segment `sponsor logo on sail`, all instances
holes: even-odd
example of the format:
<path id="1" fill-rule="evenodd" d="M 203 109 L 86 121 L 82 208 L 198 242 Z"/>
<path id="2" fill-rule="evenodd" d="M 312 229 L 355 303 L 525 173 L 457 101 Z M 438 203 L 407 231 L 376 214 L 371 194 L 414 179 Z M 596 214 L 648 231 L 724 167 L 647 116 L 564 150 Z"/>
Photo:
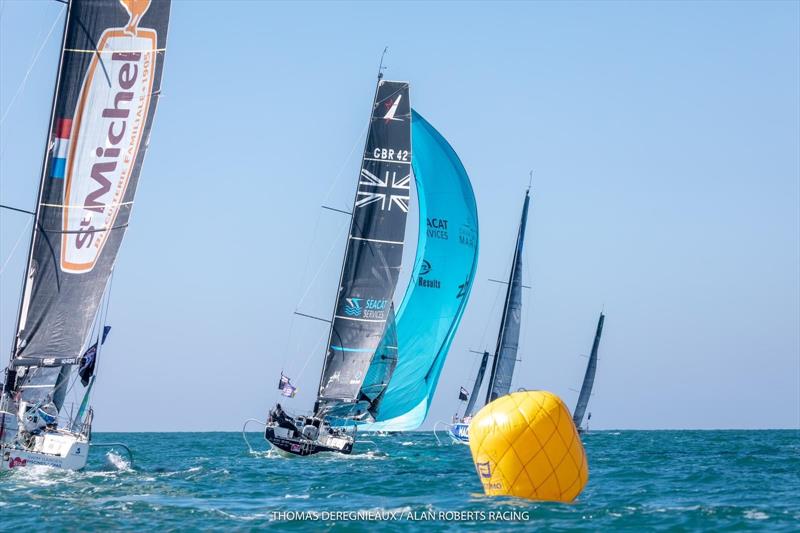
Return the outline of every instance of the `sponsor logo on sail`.
<path id="1" fill-rule="evenodd" d="M 345 298 L 346 304 L 344 307 L 345 314 L 351 317 L 357 317 L 361 315 L 362 310 L 361 303 L 362 299 L 358 298 Z"/>
<path id="2" fill-rule="evenodd" d="M 465 280 L 466 281 L 458 286 L 458 290 L 456 298 L 460 299 L 465 297 L 470 283 L 470 279 L 469 277 Z"/>
<path id="3" fill-rule="evenodd" d="M 386 315 L 386 311 L 389 301 L 385 299 L 369 299 L 349 297 L 345 299 L 345 304 L 343 308 L 345 315 L 355 318 L 359 317 L 369 319 L 384 319 Z"/>
<path id="4" fill-rule="evenodd" d="M 447 240 L 448 238 L 448 220 L 441 218 L 427 218 L 427 234 L 428 238 Z"/>
<path id="5" fill-rule="evenodd" d="M 464 225 L 459 228 L 459 243 L 473 249 L 475 248 L 477 241 L 477 234 L 475 230 L 471 227 Z"/>
<path id="6" fill-rule="evenodd" d="M 417 281 L 417 285 L 421 287 L 438 289 L 441 288 L 441 281 L 437 279 L 431 279 L 424 277 L 431 273 L 433 269 L 432 264 L 427 260 L 423 260 L 423 262 L 419 272 L 419 275 Z"/>
<path id="7" fill-rule="evenodd" d="M 402 121 L 403 119 L 395 117 L 399 104 L 402 98 L 402 94 L 399 94 L 396 98 L 392 99 L 391 98 L 384 102 L 384 105 L 387 111 L 383 118 L 387 123 L 390 121 Z"/>
<path id="8" fill-rule="evenodd" d="M 425 275 L 429 274 L 432 269 L 431 263 L 427 260 L 422 259 L 424 260 L 423 261 L 419 274 L 421 275 Z"/>
<path id="9" fill-rule="evenodd" d="M 381 210 L 390 210 L 394 206 L 407 213 L 410 194 L 410 183 L 411 177 L 410 173 L 398 177 L 397 171 L 385 170 L 383 179 L 363 167 L 360 176 L 355 207 L 360 208 L 379 201 Z"/>
<path id="10" fill-rule="evenodd" d="M 91 271 L 99 258 L 121 209 L 131 209 L 124 200 L 142 142 L 150 107 L 157 57 L 157 33 L 153 29 L 137 27 L 150 5 L 150 0 L 120 0 L 120 4 L 128 12 L 129 20 L 125 28 L 107 28 L 98 41 L 80 90 L 74 117 L 65 117 L 57 124 L 51 176 L 64 179 L 64 192 L 60 265 L 63 271 L 77 274 Z"/>

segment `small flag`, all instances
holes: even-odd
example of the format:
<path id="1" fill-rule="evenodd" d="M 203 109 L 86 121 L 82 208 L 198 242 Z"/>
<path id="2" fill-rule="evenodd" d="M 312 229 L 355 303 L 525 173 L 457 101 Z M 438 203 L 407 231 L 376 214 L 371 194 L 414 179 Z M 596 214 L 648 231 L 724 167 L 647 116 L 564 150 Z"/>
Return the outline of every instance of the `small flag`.
<path id="1" fill-rule="evenodd" d="M 588 413 L 587 421 L 590 420 L 591 420 L 591 412 Z"/>
<path id="2" fill-rule="evenodd" d="M 462 386 L 461 388 L 460 386 L 459 396 L 459 400 L 466 401 L 468 400 L 469 395 L 467 390 Z"/>
<path id="3" fill-rule="evenodd" d="M 81 379 L 81 382 L 84 387 L 88 386 L 90 379 L 94 373 L 95 367 L 98 344 L 96 343 L 86 350 L 81 359 L 78 373 Z"/>
<path id="4" fill-rule="evenodd" d="M 101 344 L 104 344 L 109 333 L 111 329 L 111 326 L 106 325 L 103 329 Z"/>
<path id="5" fill-rule="evenodd" d="M 281 372 L 278 389 L 280 389 L 282 395 L 291 398 L 295 396 L 297 390 L 295 386 L 290 383 L 290 377 L 286 376 Z"/>

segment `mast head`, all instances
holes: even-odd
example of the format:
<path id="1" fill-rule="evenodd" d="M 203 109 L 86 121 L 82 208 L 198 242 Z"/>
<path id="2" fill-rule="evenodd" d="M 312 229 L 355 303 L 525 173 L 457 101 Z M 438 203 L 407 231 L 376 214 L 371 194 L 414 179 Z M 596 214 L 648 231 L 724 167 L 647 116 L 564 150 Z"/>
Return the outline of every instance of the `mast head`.
<path id="1" fill-rule="evenodd" d="M 386 53 L 387 54 L 388 50 L 388 46 L 385 46 L 385 47 L 382 53 L 377 77 L 379 81 L 383 78 L 383 71 L 387 69 L 383 64 Z"/>

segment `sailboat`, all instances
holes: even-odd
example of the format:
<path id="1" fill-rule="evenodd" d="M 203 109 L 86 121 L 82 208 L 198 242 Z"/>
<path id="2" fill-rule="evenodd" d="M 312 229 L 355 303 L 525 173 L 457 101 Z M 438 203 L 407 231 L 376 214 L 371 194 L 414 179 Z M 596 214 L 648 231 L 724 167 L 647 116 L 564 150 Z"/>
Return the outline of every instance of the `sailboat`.
<path id="1" fill-rule="evenodd" d="M 585 432 L 588 428 L 582 427 L 583 421 L 591 394 L 594 382 L 597 367 L 598 351 L 604 323 L 605 315 L 601 312 L 597 323 L 596 332 L 579 396 L 573 415 L 573 421 L 579 432 Z M 591 417 L 591 413 L 589 413 L 589 420 Z"/>
<path id="2" fill-rule="evenodd" d="M 66 10 L 65 24 L 45 152 L 23 285 L 10 361 L 4 373 L 0 403 L 0 471 L 31 465 L 43 465 L 66 469 L 82 469 L 87 463 L 92 434 L 93 410 L 88 406 L 100 349 L 108 331 L 101 308 L 109 289 L 109 281 L 129 219 L 159 95 L 170 8 L 170 0 L 69 0 Z M 84 396 L 77 411 L 68 416 L 64 404 L 68 389 L 79 390 Z"/>
<path id="3" fill-rule="evenodd" d="M 372 420 L 397 363 L 398 351 L 394 308 L 392 300 L 400 272 L 411 189 L 411 117 L 408 82 L 384 80 L 380 70 L 371 112 L 370 124 L 360 170 L 348 237 L 315 405 L 311 416 L 289 416 L 279 404 L 269 413 L 264 437 L 277 449 L 290 454 L 304 456 L 322 452 L 352 453 L 355 420 Z"/>
<path id="4" fill-rule="evenodd" d="M 516 361 L 521 327 L 522 293 L 523 286 L 522 277 L 523 249 L 530 199 L 530 188 L 526 192 L 516 240 L 516 244 L 507 286 L 499 332 L 491 369 L 485 401 L 487 404 L 496 399 L 509 393 Z M 453 442 L 469 444 L 468 429 L 490 356 L 489 352 L 484 352 L 476 379 L 464 413 L 461 417 L 455 417 L 453 423 L 449 425 L 449 433 Z"/>

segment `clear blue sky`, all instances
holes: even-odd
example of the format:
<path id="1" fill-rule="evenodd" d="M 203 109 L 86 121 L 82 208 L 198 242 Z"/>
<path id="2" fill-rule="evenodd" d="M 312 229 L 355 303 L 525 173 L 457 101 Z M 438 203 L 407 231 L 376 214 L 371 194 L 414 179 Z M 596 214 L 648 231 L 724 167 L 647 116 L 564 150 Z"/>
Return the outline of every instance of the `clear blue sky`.
<path id="1" fill-rule="evenodd" d="M 352 201 L 359 153 L 381 49 L 390 46 L 388 78 L 410 80 L 412 104 L 448 138 L 471 175 L 480 211 L 481 249 L 477 284 L 445 367 L 426 427 L 453 414 L 459 385 L 469 386 L 477 364 L 469 350 L 493 346 L 499 319 L 498 286 L 486 280 L 507 275 L 528 170 L 536 169 L 525 275 L 534 288 L 525 297 L 523 350 L 514 385 L 552 390 L 574 405 L 599 311 L 605 306 L 607 317 L 595 394 L 589 406 L 594 428 L 755 428 L 800 426 L 800 12 L 798 2 L 484 3 L 287 3 L 174 1 L 160 104 L 130 226 L 116 268 L 110 322 L 113 326 L 94 399 L 97 430 L 233 430 L 247 417 L 261 417 L 274 400 L 280 368 L 299 381 L 300 393 L 291 408 L 310 409 L 322 360 L 325 325 L 291 316 L 303 293 L 302 312 L 329 315 L 343 248 L 343 217 L 318 209 L 322 203 L 344 207 Z M 60 21 L 17 97 L 13 99 L 38 49 L 63 6 L 53 1 L 1 1 L 0 21 L 0 114 L 11 108 L 0 127 L 0 202 L 26 208 L 34 204 L 58 53 Z M 26 234 L 1 276 L 0 341 L 4 362 L 10 348 L 27 243 Z M 0 261 L 5 262 L 27 221 L 23 215 L 1 212 Z"/>

